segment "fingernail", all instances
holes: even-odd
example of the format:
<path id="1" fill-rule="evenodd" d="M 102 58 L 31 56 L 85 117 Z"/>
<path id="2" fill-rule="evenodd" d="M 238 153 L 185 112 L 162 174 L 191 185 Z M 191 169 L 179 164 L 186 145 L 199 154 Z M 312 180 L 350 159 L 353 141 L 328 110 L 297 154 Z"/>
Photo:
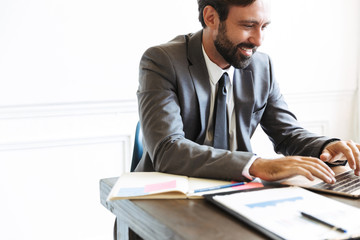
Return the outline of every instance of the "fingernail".
<path id="1" fill-rule="evenodd" d="M 336 182 L 336 179 L 333 177 L 328 177 L 329 181 L 327 182 L 331 184 Z"/>
<path id="2" fill-rule="evenodd" d="M 333 181 L 334 180 L 330 177 L 327 177 L 327 181 L 328 179 L 327 183 L 332 183 Z"/>

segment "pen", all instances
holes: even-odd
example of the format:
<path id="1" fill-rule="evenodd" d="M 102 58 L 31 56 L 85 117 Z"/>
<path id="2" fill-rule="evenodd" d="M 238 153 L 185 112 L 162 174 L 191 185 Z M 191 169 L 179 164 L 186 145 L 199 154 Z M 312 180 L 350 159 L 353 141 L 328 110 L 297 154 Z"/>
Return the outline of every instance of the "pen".
<path id="1" fill-rule="evenodd" d="M 329 227 L 333 230 L 340 231 L 338 232 L 346 233 L 347 231 L 345 229 L 338 227 L 335 226 L 316 217 L 306 213 L 302 212 L 301 211 L 301 215 L 307 218 L 323 224 Z"/>
<path id="2" fill-rule="evenodd" d="M 194 193 L 209 191 L 221 189 L 227 188 L 235 186 L 238 186 L 246 184 L 246 182 L 240 182 L 236 183 L 224 185 L 217 186 L 205 188 L 194 190 Z"/>

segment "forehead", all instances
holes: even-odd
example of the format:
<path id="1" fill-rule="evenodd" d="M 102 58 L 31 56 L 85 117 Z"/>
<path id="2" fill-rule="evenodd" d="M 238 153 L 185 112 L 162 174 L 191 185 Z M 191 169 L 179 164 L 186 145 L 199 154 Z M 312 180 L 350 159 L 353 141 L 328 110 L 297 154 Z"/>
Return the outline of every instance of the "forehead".
<path id="1" fill-rule="evenodd" d="M 229 9 L 228 19 L 230 20 L 239 21 L 255 21 L 263 23 L 270 22 L 270 1 L 268 0 L 257 0 L 252 4 L 248 6 L 244 7 L 245 6 L 231 6 Z"/>

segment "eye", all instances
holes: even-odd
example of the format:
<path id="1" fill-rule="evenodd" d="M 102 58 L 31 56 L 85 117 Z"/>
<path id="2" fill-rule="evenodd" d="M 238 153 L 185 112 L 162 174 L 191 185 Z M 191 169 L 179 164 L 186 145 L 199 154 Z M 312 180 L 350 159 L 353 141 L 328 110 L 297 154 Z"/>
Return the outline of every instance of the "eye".
<path id="1" fill-rule="evenodd" d="M 267 29 L 270 23 L 267 23 L 262 26 L 262 30 L 263 30 Z"/>
<path id="2" fill-rule="evenodd" d="M 254 27 L 254 24 L 244 24 L 243 27 L 250 29 Z"/>

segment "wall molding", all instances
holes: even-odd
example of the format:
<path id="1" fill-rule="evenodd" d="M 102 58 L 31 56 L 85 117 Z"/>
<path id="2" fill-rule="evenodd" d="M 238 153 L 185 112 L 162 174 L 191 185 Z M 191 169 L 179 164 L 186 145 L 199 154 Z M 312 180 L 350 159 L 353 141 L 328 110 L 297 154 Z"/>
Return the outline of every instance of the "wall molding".
<path id="1" fill-rule="evenodd" d="M 116 114 L 137 113 L 138 110 L 137 99 L 123 99 L 125 100 L 101 101 L 75 102 L 52 103 L 46 104 L 10 105 L 0 106 L 0 120 L 7 119 L 36 118 L 56 117 L 65 116 L 93 115 L 112 114 Z M 294 103 L 301 102 L 325 101 L 343 98 L 356 97 L 357 93 L 357 90 L 342 90 L 340 91 L 307 92 L 297 93 L 285 93 L 283 94 L 287 102 Z"/>
<path id="2" fill-rule="evenodd" d="M 124 159 L 128 159 L 131 155 L 132 141 L 133 136 L 129 134 L 135 131 L 120 131 L 121 129 L 116 127 L 116 122 L 120 123 L 123 117 L 132 121 L 137 115 L 137 103 L 135 99 L 133 100 L 99 101 L 85 102 L 76 102 L 41 104 L 17 105 L 0 106 L 0 126 L 11 138 L 6 138 L 6 135 L 1 138 L 0 147 L 0 151 L 19 151 L 48 148 L 69 147 L 87 145 L 118 143 L 123 150 Z M 78 129 L 83 129 L 76 132 L 71 131 L 74 127 Z M 99 118 L 104 120 L 103 124 L 99 125 Z M 71 125 L 68 131 L 66 125 Z M 36 132 L 41 133 L 40 136 Z M 52 128 L 56 130 L 51 131 Z"/>
<path id="3" fill-rule="evenodd" d="M 75 102 L 52 103 L 46 104 L 13 105 L 0 106 L 0 120 L 5 119 L 37 118 L 68 116 L 90 115 L 109 114 L 137 113 L 137 101 L 134 99 L 128 99 L 124 100 L 104 101 Z"/>
<path id="4" fill-rule="evenodd" d="M 331 91 L 301 92 L 297 93 L 283 93 L 284 96 L 287 102 L 295 103 L 310 102 L 317 101 L 315 102 L 331 101 L 342 98 L 351 98 L 356 97 L 357 93 L 356 89 L 352 90 L 349 90 Z"/>
<path id="5" fill-rule="evenodd" d="M 0 144 L 0 151 L 28 150 L 47 148 L 64 147 L 74 146 L 81 145 L 104 144 L 111 143 L 118 143 L 122 145 L 126 149 L 130 148 L 131 142 L 131 135 L 115 135 L 113 136 L 92 137 L 84 138 L 79 138 L 59 139 L 51 140 L 37 141 L 17 142 Z"/>
<path id="6" fill-rule="evenodd" d="M 17 126 L 21 126 L 21 130 L 30 129 L 38 122 L 43 122 L 55 128 L 74 122 L 75 126 L 80 126 L 84 121 L 90 126 L 86 127 L 91 131 L 93 125 L 92 120 L 92 115 L 100 115 L 105 121 L 111 121 L 113 125 L 118 121 L 122 122 L 124 117 L 125 124 L 129 117 L 137 116 L 137 112 L 138 108 L 136 99 L 123 99 L 125 100 L 104 101 L 72 102 L 41 104 L 17 105 L 0 106 L 0 122 L 7 129 L 12 129 L 8 134 L 15 133 Z M 19 134 L 19 138 L 7 139 L 5 137 L 0 145 L 0 151 L 10 151 L 74 146 L 96 144 L 104 144 L 118 142 L 123 146 L 127 155 L 125 159 L 129 158 L 132 145 L 132 129 L 121 130 L 114 127 L 110 129 L 105 128 L 86 135 L 82 131 L 73 135 L 69 135 L 58 133 L 50 133 L 40 138 L 36 137 L 32 138 L 34 132 L 29 130 L 24 138 Z M 341 91 L 326 91 L 320 92 L 290 93 L 284 94 L 287 102 L 293 104 L 309 104 L 309 102 L 315 102 L 319 103 L 337 101 L 340 99 L 354 99 L 357 95 L 357 90 L 345 90 Z M 301 124 L 306 128 L 314 129 L 318 132 L 320 131 L 326 135 L 329 129 L 330 123 L 319 119 L 312 121 L 306 121 Z M 61 117 L 68 117 L 68 122 L 64 123 Z M 71 117 L 75 117 L 73 121 Z"/>

